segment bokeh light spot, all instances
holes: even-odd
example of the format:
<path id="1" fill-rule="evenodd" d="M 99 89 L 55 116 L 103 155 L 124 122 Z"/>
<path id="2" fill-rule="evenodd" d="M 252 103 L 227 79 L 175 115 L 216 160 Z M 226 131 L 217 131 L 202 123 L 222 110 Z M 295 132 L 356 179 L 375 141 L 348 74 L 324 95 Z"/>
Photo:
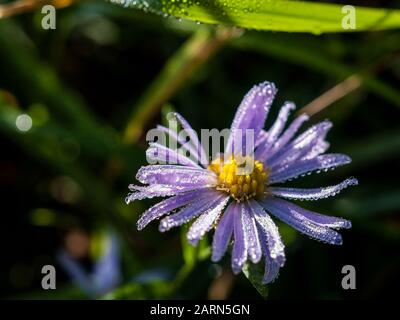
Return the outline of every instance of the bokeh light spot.
<path id="1" fill-rule="evenodd" d="M 16 122 L 15 123 L 18 130 L 22 132 L 26 132 L 30 130 L 32 127 L 32 119 L 29 115 L 25 114 L 21 114 L 16 118 Z"/>

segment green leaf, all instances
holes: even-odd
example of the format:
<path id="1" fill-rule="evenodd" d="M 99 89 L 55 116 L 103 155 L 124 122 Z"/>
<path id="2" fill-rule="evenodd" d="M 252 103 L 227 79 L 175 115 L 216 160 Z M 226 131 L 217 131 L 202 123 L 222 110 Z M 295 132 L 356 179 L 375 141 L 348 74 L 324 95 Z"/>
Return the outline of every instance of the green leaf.
<path id="1" fill-rule="evenodd" d="M 266 299 L 268 295 L 268 289 L 266 285 L 262 283 L 263 276 L 264 272 L 263 264 L 261 263 L 256 264 L 248 263 L 244 266 L 243 271 L 246 277 L 247 277 L 254 287 L 260 294 L 264 299 Z"/>
<path id="2" fill-rule="evenodd" d="M 343 5 L 297 1 L 277 0 L 266 1 L 250 0 L 226 0 L 222 1 L 196 0 L 109 0 L 112 2 L 166 16 L 170 16 L 211 24 L 220 24 L 231 25 L 250 29 L 295 32 L 310 32 L 316 34 L 331 32 L 338 32 L 372 30 L 380 30 L 400 27 L 400 10 L 389 10 L 360 7 L 355 7 L 356 23 L 356 29 L 343 29 L 341 20 L 350 12 L 346 11 L 342 12 Z"/>

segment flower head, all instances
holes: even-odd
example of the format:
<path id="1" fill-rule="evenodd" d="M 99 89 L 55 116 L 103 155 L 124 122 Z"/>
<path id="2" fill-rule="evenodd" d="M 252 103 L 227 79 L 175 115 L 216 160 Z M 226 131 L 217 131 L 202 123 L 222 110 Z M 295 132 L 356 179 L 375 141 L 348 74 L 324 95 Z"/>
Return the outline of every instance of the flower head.
<path id="1" fill-rule="evenodd" d="M 103 240 L 105 247 L 101 255 L 93 264 L 92 270 L 89 273 L 76 257 L 73 257 L 67 250 L 63 249 L 60 250 L 57 255 L 57 259 L 61 266 L 73 281 L 79 287 L 90 297 L 96 298 L 110 291 L 119 285 L 121 281 L 120 254 L 119 255 L 120 248 L 119 241 L 116 235 L 111 232 L 107 232 L 104 236 Z"/>
<path id="2" fill-rule="evenodd" d="M 264 82 L 253 87 L 244 98 L 237 111 L 231 127 L 230 134 L 223 153 L 212 159 L 208 158 L 197 136 L 183 117 L 175 112 L 174 117 L 184 130 L 188 130 L 189 143 L 172 130 L 161 126 L 157 127 L 175 141 L 185 153 L 189 152 L 191 157 L 157 143 L 152 143 L 147 153 L 148 158 L 155 160 L 175 159 L 175 165 L 167 164 L 150 165 L 142 167 L 137 174 L 137 178 L 144 186 L 130 185 L 131 192 L 126 199 L 127 203 L 136 200 L 155 197 L 168 197 L 143 213 L 137 224 L 139 230 L 144 228 L 149 222 L 161 218 L 159 230 L 163 232 L 197 218 L 191 225 L 187 234 L 188 241 L 194 245 L 211 229 L 215 228 L 212 247 L 212 261 L 219 261 L 224 255 L 230 243 L 233 243 L 231 264 L 234 272 L 239 273 L 247 261 L 258 263 L 263 256 L 265 260 L 264 284 L 275 280 L 285 261 L 284 246 L 277 228 L 270 215 L 275 217 L 312 238 L 328 243 L 338 245 L 342 244 L 342 238 L 334 229 L 351 228 L 350 221 L 336 217 L 322 215 L 302 208 L 283 199 L 296 200 L 316 200 L 335 195 L 348 186 L 357 184 L 357 179 L 350 178 L 337 185 L 327 187 L 307 189 L 280 187 L 275 185 L 317 171 L 324 171 L 349 163 L 351 158 L 342 154 L 325 154 L 330 144 L 324 139 L 332 124 L 328 121 L 323 121 L 298 134 L 300 127 L 309 117 L 304 114 L 299 116 L 285 129 L 287 120 L 295 105 L 290 102 L 285 103 L 281 109 L 275 122 L 266 132 L 263 128 L 266 118 L 277 90 L 272 82 Z"/>

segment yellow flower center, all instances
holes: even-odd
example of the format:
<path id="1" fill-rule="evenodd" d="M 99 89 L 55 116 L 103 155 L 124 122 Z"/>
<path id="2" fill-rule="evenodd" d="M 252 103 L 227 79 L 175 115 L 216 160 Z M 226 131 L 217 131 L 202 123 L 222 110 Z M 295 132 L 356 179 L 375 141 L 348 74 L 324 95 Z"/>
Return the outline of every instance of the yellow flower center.
<path id="1" fill-rule="evenodd" d="M 248 157 L 239 160 L 233 156 L 231 159 L 223 163 L 223 158 L 216 158 L 207 168 L 217 174 L 218 180 L 217 189 L 227 193 L 238 202 L 257 196 L 264 194 L 265 184 L 269 174 L 269 169 L 264 167 L 262 163 L 249 157 Z"/>

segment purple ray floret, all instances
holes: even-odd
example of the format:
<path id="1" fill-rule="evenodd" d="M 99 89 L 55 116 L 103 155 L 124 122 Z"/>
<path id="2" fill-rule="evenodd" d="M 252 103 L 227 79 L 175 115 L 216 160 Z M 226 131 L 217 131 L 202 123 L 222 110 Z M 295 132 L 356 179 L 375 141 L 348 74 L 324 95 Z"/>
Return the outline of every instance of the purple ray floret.
<path id="1" fill-rule="evenodd" d="M 277 90 L 272 82 L 264 82 L 253 87 L 246 95 L 237 110 L 224 151 L 214 159 L 210 159 L 197 134 L 180 114 L 174 113 L 170 116 L 186 131 L 189 141 L 170 128 L 158 126 L 158 130 L 168 136 L 168 140 L 176 143 L 176 149 L 152 141 L 146 153 L 151 165 L 143 166 L 135 176 L 142 185 L 129 185 L 131 192 L 126 198 L 127 203 L 152 197 L 167 197 L 143 213 L 137 223 L 137 228 L 141 230 L 152 221 L 161 219 L 159 228 L 161 232 L 192 222 L 187 234 L 188 242 L 195 246 L 210 230 L 214 229 L 211 260 L 215 262 L 220 261 L 227 251 L 231 249 L 231 264 L 234 274 L 240 273 L 247 263 L 266 263 L 263 283 L 267 284 L 275 280 L 285 263 L 285 247 L 274 219 L 278 219 L 311 238 L 333 245 L 341 245 L 343 241 L 337 230 L 351 228 L 351 222 L 342 218 L 320 214 L 303 208 L 289 201 L 304 200 L 318 200 L 334 196 L 349 186 L 357 185 L 358 181 L 353 176 L 336 185 L 314 188 L 296 188 L 277 185 L 315 172 L 327 171 L 352 162 L 348 155 L 333 153 L 325 154 L 330 145 L 326 140 L 327 133 L 332 127 L 332 122 L 325 120 L 297 134 L 309 117 L 303 113 L 289 123 L 289 116 L 296 106 L 291 102 L 284 103 L 276 119 L 268 130 L 263 128 Z M 251 164 L 251 172 L 240 172 L 239 160 L 244 158 Z M 245 148 L 249 139 L 253 139 L 253 151 Z M 251 131 L 251 136 L 247 135 L 245 131 Z"/>

